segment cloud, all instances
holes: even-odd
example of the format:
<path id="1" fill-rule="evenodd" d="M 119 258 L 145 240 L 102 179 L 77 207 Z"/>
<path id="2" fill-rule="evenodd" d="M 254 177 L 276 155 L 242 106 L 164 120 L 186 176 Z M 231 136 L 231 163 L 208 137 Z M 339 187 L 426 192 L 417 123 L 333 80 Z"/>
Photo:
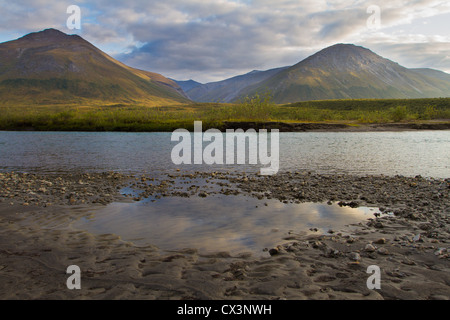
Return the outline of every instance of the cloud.
<path id="1" fill-rule="evenodd" d="M 153 1 L 131 0 L 126 2 L 101 0 L 93 1 L 77 1 L 23 0 L 12 3 L 1 0 L 2 18 L 0 25 L 0 39 L 55 26 L 65 32 L 66 9 L 69 4 L 78 4 L 82 9 L 82 29 L 79 34 L 123 62 L 135 67 L 161 73 L 172 78 L 183 79 L 193 78 L 202 82 L 220 79 L 257 69 L 265 69 L 294 64 L 311 54 L 327 46 L 340 42 L 360 44 L 383 53 L 388 57 L 416 66 L 425 66 L 450 70 L 450 63 L 444 51 L 448 49 L 448 40 L 442 30 L 449 30 L 449 19 L 443 20 L 440 27 L 432 23 L 434 18 L 450 13 L 449 1 L 425 0 L 408 1 L 404 0 L 377 0 L 376 4 L 381 8 L 381 30 L 368 30 L 366 22 L 370 15 L 366 9 L 375 2 L 363 0 L 350 1 L 252 0 L 218 0 L 212 1 L 190 0 Z M 424 27 L 423 21 L 428 21 L 425 38 L 420 34 Z M 409 47 L 420 51 L 408 52 Z"/>
<path id="2" fill-rule="evenodd" d="M 440 70 L 445 72 L 450 73 L 450 41 L 443 42 L 430 39 L 426 42 L 382 43 L 370 43 L 371 47 L 375 52 L 408 68 L 431 68 Z"/>

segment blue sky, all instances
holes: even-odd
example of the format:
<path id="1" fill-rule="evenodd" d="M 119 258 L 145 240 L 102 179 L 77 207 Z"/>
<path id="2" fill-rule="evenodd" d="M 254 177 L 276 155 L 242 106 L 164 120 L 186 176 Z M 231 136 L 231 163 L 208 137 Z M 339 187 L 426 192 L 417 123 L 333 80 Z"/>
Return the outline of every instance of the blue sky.
<path id="1" fill-rule="evenodd" d="M 183 80 L 192 79 L 202 82 L 214 81 L 249 72 L 255 69 L 261 70 L 294 64 L 319 50 L 336 43 L 351 43 L 364 46 L 381 55 L 408 67 L 428 67 L 450 72 L 450 1 L 422 0 L 409 1 L 397 0 L 314 1 L 290 0 L 213 0 L 209 1 L 193 0 L 138 0 L 118 1 L 114 0 L 80 1 L 19 0 L 13 1 L 0 0 L 1 17 L 0 24 L 0 42 L 12 40 L 29 33 L 52 27 L 70 34 L 76 33 L 119 60 L 133 67 L 160 73 L 168 77 Z M 67 7 L 73 3 L 81 7 L 81 30 L 70 30 L 66 27 Z M 371 4 L 380 8 L 380 23 L 377 29 L 369 28 L 366 21 L 373 15 L 366 10 Z"/>

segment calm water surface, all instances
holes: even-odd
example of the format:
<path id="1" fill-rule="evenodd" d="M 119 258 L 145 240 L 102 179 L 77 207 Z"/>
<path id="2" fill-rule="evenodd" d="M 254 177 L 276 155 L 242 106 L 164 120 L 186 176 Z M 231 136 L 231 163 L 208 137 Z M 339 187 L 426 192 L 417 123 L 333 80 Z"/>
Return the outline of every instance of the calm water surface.
<path id="1" fill-rule="evenodd" d="M 197 248 L 201 253 L 226 252 L 233 254 L 249 252 L 256 256 L 269 256 L 265 249 L 287 241 L 282 240 L 297 233 L 310 233 L 309 228 L 317 228 L 319 233 L 327 233 L 330 229 L 337 230 L 345 225 L 372 218 L 377 209 L 363 207 L 357 208 L 341 207 L 336 204 L 329 205 L 324 203 L 283 203 L 277 200 L 260 200 L 243 196 L 234 196 L 214 195 L 206 198 L 194 196 L 189 198 L 170 197 L 160 199 L 155 202 L 145 201 L 137 203 L 116 203 L 99 210 L 93 210 L 82 219 L 73 223 L 74 229 L 81 229 L 98 234 L 118 234 L 125 240 L 133 242 L 138 245 L 152 244 L 164 250 L 170 250 L 188 248 Z"/>
<path id="2" fill-rule="evenodd" d="M 257 255 L 263 254 L 262 249 L 279 243 L 292 232 L 304 231 L 314 227 L 322 232 L 372 217 L 377 208 L 349 208 L 317 203 L 285 204 L 275 200 L 260 200 L 242 196 L 213 195 L 205 198 L 195 196 L 188 198 L 168 197 L 152 202 L 147 199 L 137 203 L 113 203 L 101 209 L 91 209 L 83 219 L 73 222 L 72 227 L 96 233 L 113 233 L 138 244 L 153 244 L 165 250 L 174 250 L 189 247 L 198 248 L 201 252 L 228 251 L 233 253 L 249 251 Z M 239 165 L 210 166 L 204 165 L 194 165 L 174 166 L 171 161 L 171 151 L 177 142 L 171 142 L 171 133 L 101 133 L 59 132 L 0 132 L 0 170 L 10 170 L 44 173 L 120 171 L 126 173 L 153 173 L 171 171 L 179 168 L 183 171 L 217 171 L 258 172 L 261 166 Z M 440 178 L 450 178 L 450 131 L 416 131 L 412 132 L 325 133 L 280 133 L 280 170 L 307 171 L 322 173 L 376 174 L 413 176 L 418 175 Z"/>
<path id="3" fill-rule="evenodd" d="M 221 166 L 193 165 L 175 166 L 171 160 L 171 150 L 178 142 L 171 142 L 171 133 L 121 133 L 35 132 L 0 132 L 0 169 L 42 172 L 103 171 L 111 170 L 134 173 L 171 170 L 177 168 L 184 170 L 203 171 L 227 170 L 236 171 L 259 171 L 260 166 L 225 165 Z M 411 176 L 417 175 L 446 178 L 450 176 L 450 131 L 413 131 L 409 132 L 374 132 L 336 133 L 330 132 L 310 133 L 280 133 L 280 170 L 305 170 L 320 173 L 334 173 L 402 175 Z"/>

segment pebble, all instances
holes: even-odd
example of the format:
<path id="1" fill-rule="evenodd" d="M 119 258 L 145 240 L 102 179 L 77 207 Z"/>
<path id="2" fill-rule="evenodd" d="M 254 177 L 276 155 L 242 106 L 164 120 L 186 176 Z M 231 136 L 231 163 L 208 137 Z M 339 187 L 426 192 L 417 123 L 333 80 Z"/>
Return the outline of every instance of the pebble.
<path id="1" fill-rule="evenodd" d="M 279 253 L 279 249 L 277 248 L 272 248 L 269 250 L 269 254 L 272 256 L 275 255 Z"/>
<path id="2" fill-rule="evenodd" d="M 361 261 L 361 257 L 359 253 L 355 252 L 351 252 L 349 255 L 349 258 L 354 261 Z"/>
<path id="3" fill-rule="evenodd" d="M 380 222 L 376 222 L 374 225 L 375 228 L 384 228 L 384 225 Z"/>
<path id="4" fill-rule="evenodd" d="M 367 252 L 374 252 L 376 251 L 376 247 L 371 244 L 368 244 L 366 245 L 364 250 Z"/>
<path id="5" fill-rule="evenodd" d="M 333 249 L 329 247 L 328 246 L 325 250 L 324 255 L 329 258 L 332 257 L 336 257 L 340 255 L 340 254 L 339 250 Z"/>
<path id="6" fill-rule="evenodd" d="M 416 265 L 417 264 L 413 261 L 408 259 L 405 259 L 401 262 L 404 264 L 412 266 L 412 265 Z"/>
<path id="7" fill-rule="evenodd" d="M 373 243 L 378 244 L 386 244 L 386 242 L 387 242 L 385 238 L 381 238 L 377 240 Z"/>

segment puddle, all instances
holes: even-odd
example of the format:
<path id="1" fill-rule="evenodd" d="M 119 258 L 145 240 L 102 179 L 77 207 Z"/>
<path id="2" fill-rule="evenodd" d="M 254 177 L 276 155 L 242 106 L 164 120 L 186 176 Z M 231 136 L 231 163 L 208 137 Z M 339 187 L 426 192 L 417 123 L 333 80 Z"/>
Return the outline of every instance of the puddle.
<path id="1" fill-rule="evenodd" d="M 379 212 L 374 208 L 361 207 L 357 208 L 341 207 L 337 204 L 307 203 L 285 203 L 272 199 L 258 199 L 244 196 L 222 195 L 214 195 L 204 198 L 193 196 L 188 198 L 176 197 L 164 197 L 155 201 L 144 201 L 132 203 L 113 203 L 103 208 L 88 211 L 87 215 L 73 223 L 73 227 L 98 234 L 111 233 L 118 235 L 124 240 L 133 242 L 138 245 L 153 244 L 164 250 L 176 250 L 186 248 L 196 248 L 202 253 L 225 251 L 235 254 L 248 251 L 257 256 L 265 256 L 264 248 L 270 248 L 282 242 L 289 233 L 309 232 L 309 228 L 317 228 L 319 233 L 325 233 L 330 229 L 337 230 L 345 225 L 366 220 L 372 217 L 374 212 Z"/>

